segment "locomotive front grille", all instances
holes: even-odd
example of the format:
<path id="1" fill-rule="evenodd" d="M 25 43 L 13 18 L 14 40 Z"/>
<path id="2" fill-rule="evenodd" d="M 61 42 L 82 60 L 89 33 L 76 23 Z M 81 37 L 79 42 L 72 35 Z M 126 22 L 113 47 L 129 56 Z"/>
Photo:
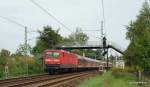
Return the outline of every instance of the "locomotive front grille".
<path id="1" fill-rule="evenodd" d="M 45 68 L 48 69 L 59 69 L 60 67 L 60 65 L 56 64 L 49 65 L 51 64 L 47 65 L 46 63 Z"/>

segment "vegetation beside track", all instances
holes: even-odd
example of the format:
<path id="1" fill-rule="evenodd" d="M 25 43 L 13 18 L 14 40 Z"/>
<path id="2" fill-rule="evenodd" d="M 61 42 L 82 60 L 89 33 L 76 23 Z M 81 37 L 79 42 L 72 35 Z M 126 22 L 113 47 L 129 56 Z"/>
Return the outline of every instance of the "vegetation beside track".
<path id="1" fill-rule="evenodd" d="M 136 67 L 136 70 L 141 71 L 139 72 L 143 72 L 141 73 L 146 76 L 150 76 L 150 19 L 149 21 L 150 13 L 150 2 L 149 4 L 148 0 L 144 0 L 146 1 L 144 2 L 142 7 L 139 13 L 136 18 L 136 20 L 132 20 L 128 26 L 127 25 L 127 30 L 126 37 L 130 42 L 130 43 L 125 52 L 124 51 L 124 56 L 123 56 L 126 62 L 126 65 L 130 67 Z"/>
<path id="2" fill-rule="evenodd" d="M 94 77 L 92 77 L 88 79 L 81 83 L 78 87 L 139 87 L 138 85 L 134 84 L 131 83 L 136 81 L 136 77 L 134 75 L 127 73 L 115 73 L 111 71 L 108 72 L 107 72 L 102 75 L 98 75 Z"/>
<path id="3" fill-rule="evenodd" d="M 37 74 L 44 73 L 42 63 L 40 59 L 32 58 L 33 57 L 18 56 L 10 56 L 6 58 L 2 58 L 7 60 L 3 61 L 5 60 L 2 61 L 7 63 L 5 63 L 0 65 L 0 79 L 2 79 L 6 78 L 6 73 L 7 75 L 6 70 L 6 66 L 8 66 L 8 71 L 7 69 L 8 74 L 8 78 L 17 77 L 31 75 Z"/>

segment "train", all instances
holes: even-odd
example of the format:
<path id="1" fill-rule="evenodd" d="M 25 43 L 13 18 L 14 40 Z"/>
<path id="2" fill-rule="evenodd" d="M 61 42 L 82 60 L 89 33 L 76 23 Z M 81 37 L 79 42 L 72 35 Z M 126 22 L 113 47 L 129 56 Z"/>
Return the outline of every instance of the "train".
<path id="1" fill-rule="evenodd" d="M 63 50 L 52 50 L 48 49 L 44 51 L 43 56 L 43 60 L 44 70 L 50 74 L 58 73 L 63 72 L 72 72 L 79 71 L 94 70 L 102 70 L 106 68 L 107 66 L 106 62 L 104 61 L 97 60 L 90 58 L 78 55 L 78 54 L 73 53 Z M 112 63 L 109 62 L 108 65 L 109 69 L 110 68 L 112 67 Z"/>

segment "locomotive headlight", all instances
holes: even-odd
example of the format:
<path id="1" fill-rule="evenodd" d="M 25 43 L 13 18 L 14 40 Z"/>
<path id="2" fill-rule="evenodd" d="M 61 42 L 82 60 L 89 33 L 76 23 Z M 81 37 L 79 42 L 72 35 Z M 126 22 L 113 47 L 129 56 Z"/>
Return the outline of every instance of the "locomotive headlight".
<path id="1" fill-rule="evenodd" d="M 48 59 L 45 59 L 46 62 L 50 62 L 52 60 Z"/>

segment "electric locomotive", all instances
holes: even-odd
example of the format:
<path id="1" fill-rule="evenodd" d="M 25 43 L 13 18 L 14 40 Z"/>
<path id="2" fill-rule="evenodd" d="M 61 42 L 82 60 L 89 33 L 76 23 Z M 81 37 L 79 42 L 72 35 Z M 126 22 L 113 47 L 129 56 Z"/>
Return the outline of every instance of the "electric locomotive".
<path id="1" fill-rule="evenodd" d="M 100 67 L 101 66 L 105 66 L 106 64 L 105 62 L 101 62 L 101 61 L 85 57 L 79 55 L 63 50 L 45 50 L 44 53 L 43 58 L 43 62 L 45 71 L 49 72 L 51 74 L 61 72 L 71 72 L 78 71 L 89 70 L 93 70 L 97 69 L 97 71 Z M 109 63 L 110 67 L 112 66 Z"/>

